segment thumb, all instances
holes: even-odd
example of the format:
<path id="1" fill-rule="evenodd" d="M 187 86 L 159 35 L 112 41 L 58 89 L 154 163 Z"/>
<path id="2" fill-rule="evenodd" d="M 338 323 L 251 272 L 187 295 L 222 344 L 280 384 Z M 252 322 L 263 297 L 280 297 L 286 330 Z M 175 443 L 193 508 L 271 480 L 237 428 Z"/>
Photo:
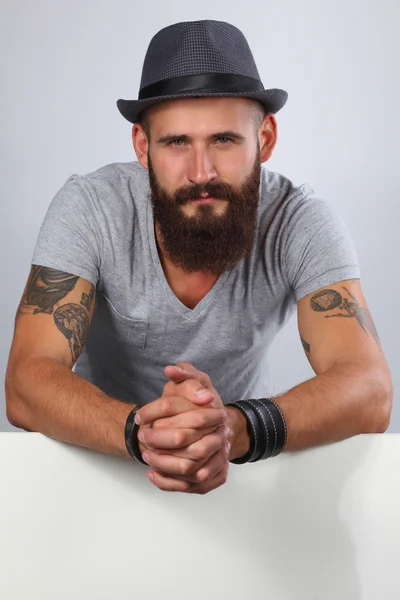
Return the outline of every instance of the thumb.
<path id="1" fill-rule="evenodd" d="M 193 378 L 199 381 L 205 388 L 210 389 L 212 386 L 211 382 L 207 374 L 194 367 L 191 363 L 187 362 L 181 362 L 174 365 L 167 365 L 164 371 L 168 378 L 166 368 L 176 382 L 179 375 L 184 378 L 182 380 L 186 380 L 188 375 Z"/>
<path id="2" fill-rule="evenodd" d="M 188 380 L 193 380 L 193 384 L 192 388 L 193 392 L 190 397 L 190 401 L 198 405 L 204 405 L 211 404 L 214 399 L 214 394 L 212 390 L 206 388 L 201 381 L 202 379 L 200 372 L 195 369 L 189 371 L 187 370 L 183 370 L 173 365 L 165 366 L 165 374 L 173 383 L 181 383 Z M 199 392 L 205 392 L 202 394 L 198 395 Z"/>

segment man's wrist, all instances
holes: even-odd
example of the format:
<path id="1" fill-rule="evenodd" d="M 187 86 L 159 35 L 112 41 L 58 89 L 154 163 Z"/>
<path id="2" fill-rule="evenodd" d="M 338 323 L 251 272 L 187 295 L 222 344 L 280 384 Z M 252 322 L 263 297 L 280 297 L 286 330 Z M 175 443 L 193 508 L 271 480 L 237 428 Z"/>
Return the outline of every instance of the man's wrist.
<path id="1" fill-rule="evenodd" d="M 236 464 L 243 464 L 249 462 L 255 462 L 279 455 L 285 449 L 287 438 L 287 428 L 285 419 L 282 411 L 279 405 L 269 398 L 263 398 L 253 399 L 240 400 L 225 407 L 233 407 L 243 413 L 246 420 L 248 438 L 250 442 L 247 453 L 240 455 L 237 443 L 235 453 L 237 458 L 231 458 L 230 461 Z M 243 439 L 243 437 L 239 432 L 237 439 Z M 240 427 L 239 431 L 243 432 L 243 426 Z"/>
<path id="2" fill-rule="evenodd" d="M 231 405 L 225 407 L 228 414 L 228 423 L 230 431 L 229 441 L 231 445 L 229 460 L 233 460 L 242 456 L 249 452 L 250 446 L 250 439 L 247 428 L 247 421 L 245 415 L 239 410 Z"/>
<path id="3" fill-rule="evenodd" d="M 136 404 L 132 409 L 128 415 L 125 426 L 125 443 L 127 451 L 131 458 L 135 459 L 135 460 L 144 464 L 148 464 L 143 460 L 142 456 L 144 448 L 139 439 L 139 426 L 136 422 L 136 414 L 139 408 Z"/>

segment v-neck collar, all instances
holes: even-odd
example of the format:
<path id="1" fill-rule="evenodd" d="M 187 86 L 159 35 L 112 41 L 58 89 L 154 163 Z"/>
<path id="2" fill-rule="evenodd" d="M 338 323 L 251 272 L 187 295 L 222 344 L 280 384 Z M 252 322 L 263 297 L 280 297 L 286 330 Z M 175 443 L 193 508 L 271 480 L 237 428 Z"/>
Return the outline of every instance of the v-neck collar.
<path id="1" fill-rule="evenodd" d="M 159 258 L 156 242 L 153 213 L 150 201 L 147 201 L 146 215 L 149 245 L 154 268 L 166 296 L 174 309 L 187 319 L 196 319 L 199 315 L 210 303 L 218 293 L 226 281 L 228 277 L 237 267 L 237 264 L 233 269 L 223 272 L 213 286 L 198 304 L 192 310 L 184 305 L 176 296 L 169 285 Z"/>

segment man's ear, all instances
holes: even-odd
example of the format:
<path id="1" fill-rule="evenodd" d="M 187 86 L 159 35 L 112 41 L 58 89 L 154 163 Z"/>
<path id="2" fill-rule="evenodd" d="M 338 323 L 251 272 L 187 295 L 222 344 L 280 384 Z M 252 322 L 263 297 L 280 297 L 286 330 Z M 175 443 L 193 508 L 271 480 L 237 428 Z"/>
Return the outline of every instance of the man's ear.
<path id="1" fill-rule="evenodd" d="M 278 139 L 277 122 L 275 116 L 272 114 L 267 114 L 265 116 L 258 135 L 260 148 L 261 162 L 266 162 L 270 158 L 272 154 Z"/>
<path id="2" fill-rule="evenodd" d="M 139 123 L 135 123 L 132 128 L 132 139 L 133 145 L 138 161 L 144 168 L 148 169 L 148 158 L 147 160 L 148 152 L 148 140 L 145 132 L 143 128 Z"/>

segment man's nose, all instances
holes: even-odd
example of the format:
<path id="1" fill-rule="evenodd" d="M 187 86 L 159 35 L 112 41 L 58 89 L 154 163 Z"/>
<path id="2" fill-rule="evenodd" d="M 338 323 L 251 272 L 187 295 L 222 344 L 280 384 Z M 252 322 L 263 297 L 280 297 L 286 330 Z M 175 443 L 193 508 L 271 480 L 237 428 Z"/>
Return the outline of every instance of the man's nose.
<path id="1" fill-rule="evenodd" d="M 207 183 L 216 177 L 216 172 L 207 150 L 202 149 L 192 150 L 192 154 L 189 160 L 187 177 L 190 182 L 200 185 Z"/>

